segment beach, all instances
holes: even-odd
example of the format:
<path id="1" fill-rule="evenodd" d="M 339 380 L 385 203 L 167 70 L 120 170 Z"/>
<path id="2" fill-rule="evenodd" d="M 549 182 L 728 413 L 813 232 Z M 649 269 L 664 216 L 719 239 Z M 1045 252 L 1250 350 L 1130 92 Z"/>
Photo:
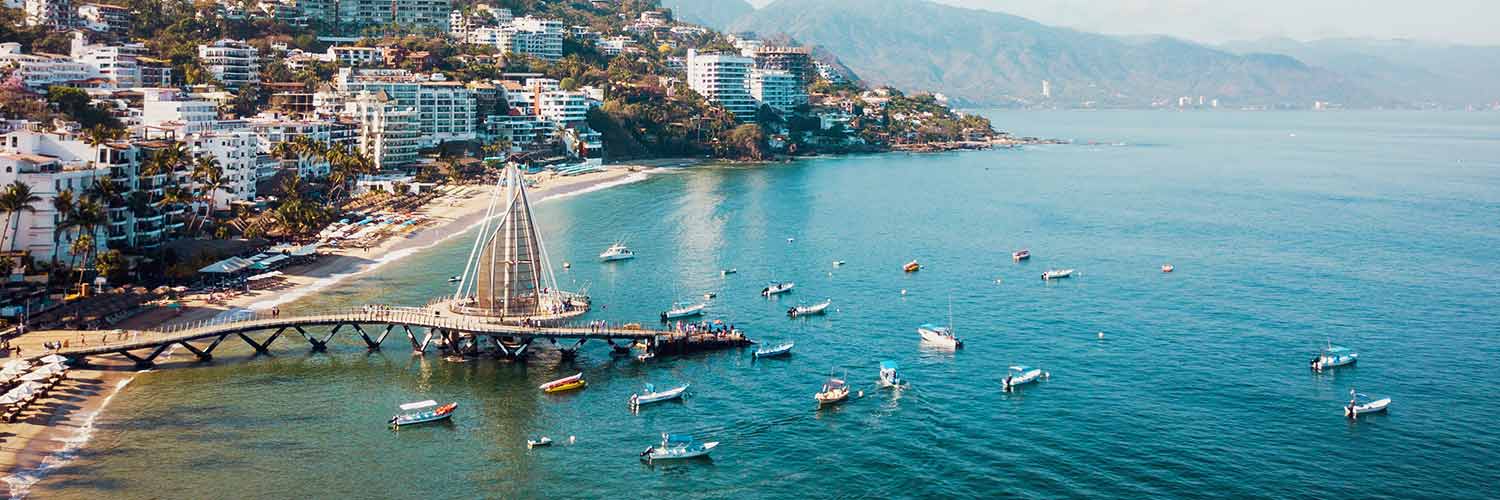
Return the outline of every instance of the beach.
<path id="1" fill-rule="evenodd" d="M 213 303 L 193 297 L 181 301 L 181 308 L 157 307 L 122 321 L 113 327 L 121 329 L 150 329 L 164 324 L 208 320 L 230 311 L 270 309 L 312 293 L 344 279 L 362 274 L 458 235 L 479 222 L 487 211 L 492 186 L 473 184 L 458 187 L 417 210 L 414 215 L 426 217 L 433 223 L 403 235 L 391 236 L 373 247 L 323 250 L 314 262 L 283 269 L 284 282 L 272 289 L 246 292 Z M 87 369 L 73 369 L 51 396 L 39 402 L 17 422 L 5 425 L 0 435 L 0 466 L 8 472 L 2 487 L 6 496 L 24 495 L 28 486 L 56 464 L 66 462 L 91 436 L 93 421 L 116 393 L 140 372 L 128 359 L 93 359 Z M 662 160 L 625 165 L 612 165 L 601 171 L 566 177 L 548 173 L 527 177 L 536 185 L 527 192 L 533 202 L 549 198 L 572 195 L 644 179 L 648 168 L 691 165 L 695 160 Z M 110 334 L 106 331 L 86 334 L 42 331 L 29 333 L 12 342 L 26 353 L 44 352 L 43 343 L 51 341 L 101 342 Z M 190 357 L 173 359 L 166 353 L 158 364 L 191 363 Z"/>

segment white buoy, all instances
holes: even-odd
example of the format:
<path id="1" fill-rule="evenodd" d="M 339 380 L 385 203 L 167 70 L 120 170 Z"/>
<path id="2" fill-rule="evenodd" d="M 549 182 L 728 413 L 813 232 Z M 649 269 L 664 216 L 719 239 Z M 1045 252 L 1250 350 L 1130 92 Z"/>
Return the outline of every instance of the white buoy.
<path id="1" fill-rule="evenodd" d="M 575 436 L 571 435 L 569 437 L 569 444 L 573 444 L 577 441 L 576 440 Z"/>
<path id="2" fill-rule="evenodd" d="M 1101 331 L 1097 333 L 1098 340 L 1099 339 L 1104 339 L 1105 335 L 1104 332 Z"/>
<path id="3" fill-rule="evenodd" d="M 907 295 L 907 291 L 906 289 L 902 289 L 900 292 L 901 295 Z"/>

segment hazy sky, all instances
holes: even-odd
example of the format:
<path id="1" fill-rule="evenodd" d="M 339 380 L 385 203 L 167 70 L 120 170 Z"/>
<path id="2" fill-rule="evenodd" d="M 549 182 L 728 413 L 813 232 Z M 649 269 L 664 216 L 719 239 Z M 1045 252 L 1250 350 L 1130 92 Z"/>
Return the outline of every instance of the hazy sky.
<path id="1" fill-rule="evenodd" d="M 1303 40 L 1341 37 L 1408 38 L 1466 44 L 1500 45 L 1500 0 L 1029 0 L 935 0 L 941 3 L 1000 11 L 1022 16 L 1047 24 L 1065 26 L 1088 31 L 1118 34 L 1164 34 L 1210 43 L 1280 36 Z M 758 7 L 772 0 L 749 0 Z"/>

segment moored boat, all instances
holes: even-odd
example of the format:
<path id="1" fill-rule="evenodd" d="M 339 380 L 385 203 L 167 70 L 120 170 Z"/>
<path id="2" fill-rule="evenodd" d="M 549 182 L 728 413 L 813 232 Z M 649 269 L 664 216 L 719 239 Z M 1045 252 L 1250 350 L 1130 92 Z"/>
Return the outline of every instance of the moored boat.
<path id="1" fill-rule="evenodd" d="M 664 321 L 701 315 L 706 307 L 705 303 L 699 303 L 683 305 L 682 303 L 674 303 L 672 308 L 661 313 L 661 320 Z"/>
<path id="2" fill-rule="evenodd" d="M 457 405 L 456 401 L 439 406 L 437 402 L 432 400 L 417 402 L 399 405 L 402 412 L 392 417 L 388 422 L 391 427 L 398 428 L 402 426 L 418 424 L 444 420 L 450 418 Z"/>
<path id="3" fill-rule="evenodd" d="M 793 318 L 801 316 L 824 314 L 827 308 L 831 305 L 831 298 L 822 302 L 808 306 L 799 305 L 788 309 L 788 316 Z"/>
<path id="4" fill-rule="evenodd" d="M 450 283 L 455 283 L 460 282 L 462 281 L 462 277 L 456 275 L 451 277 L 447 280 Z"/>
<path id="5" fill-rule="evenodd" d="M 899 366 L 894 360 L 885 360 L 880 363 L 880 369 L 878 383 L 881 388 L 900 388 L 905 386 L 909 383 L 899 375 Z"/>
<path id="6" fill-rule="evenodd" d="M 641 458 L 651 463 L 656 460 L 683 459 L 708 455 L 720 442 L 714 442 L 698 443 L 689 435 L 678 435 L 662 433 L 662 442 L 658 445 L 651 446 L 641 453 Z"/>
<path id="7" fill-rule="evenodd" d="M 834 260 L 832 263 L 834 268 L 835 267 L 840 267 L 846 263 L 844 260 Z"/>
<path id="8" fill-rule="evenodd" d="M 1012 252 L 1012 257 L 1014 261 L 1028 260 L 1031 256 L 1029 249 L 1023 249 L 1016 251 Z"/>
<path id="9" fill-rule="evenodd" d="M 539 447 L 545 447 L 550 446 L 553 442 L 550 437 L 542 436 L 538 439 L 534 440 L 527 440 L 528 449 Z"/>
<path id="10" fill-rule="evenodd" d="M 1379 399 L 1375 399 L 1365 394 L 1359 393 L 1352 389 L 1350 390 L 1351 399 L 1344 409 L 1345 415 L 1350 418 L 1355 418 L 1360 415 L 1385 412 L 1392 401 L 1389 397 Z"/>
<path id="11" fill-rule="evenodd" d="M 1016 387 L 1035 382 L 1039 379 L 1049 377 L 1049 374 L 1038 368 L 1022 365 L 1010 366 L 1008 374 L 1001 380 L 1003 390 L 1007 392 L 1014 390 Z"/>
<path id="12" fill-rule="evenodd" d="M 1164 273 L 1169 273 L 1173 272 L 1175 269 L 1174 265 L 1169 264 L 1165 264 L 1161 266 L 1161 271 Z"/>
<path id="13" fill-rule="evenodd" d="M 1047 281 L 1066 278 L 1070 277 L 1074 273 L 1074 269 L 1059 269 L 1057 270 L 1048 270 L 1042 274 L 1042 279 Z"/>
<path id="14" fill-rule="evenodd" d="M 951 327 L 944 326 L 940 326 L 928 323 L 919 326 L 917 330 L 921 337 L 923 342 L 939 346 L 953 348 L 963 348 L 963 342 L 955 335 Z"/>
<path id="15" fill-rule="evenodd" d="M 762 297 L 767 297 L 791 291 L 795 286 L 795 282 L 770 282 L 761 292 Z"/>
<path id="16" fill-rule="evenodd" d="M 729 268 L 727 269 L 722 269 L 721 272 L 721 276 L 725 276 L 738 273 L 737 268 Z"/>
<path id="17" fill-rule="evenodd" d="M 654 385 L 650 384 L 645 384 L 644 393 L 633 394 L 629 399 L 629 404 L 633 407 L 681 398 L 683 394 L 690 384 L 685 385 L 664 391 L 655 391 Z"/>
<path id="18" fill-rule="evenodd" d="M 1315 357 L 1311 360 L 1310 366 L 1313 371 L 1318 372 L 1337 367 L 1351 365 L 1355 364 L 1358 360 L 1358 353 L 1352 351 L 1344 347 L 1339 346 L 1335 346 L 1330 343 Z"/>
<path id="19" fill-rule="evenodd" d="M 547 393 L 555 393 L 578 389 L 582 388 L 586 386 L 586 382 L 582 377 L 581 372 L 572 376 L 566 377 L 548 382 L 539 386 L 539 389 Z"/>
<path id="20" fill-rule="evenodd" d="M 921 269 L 921 266 L 916 259 L 907 263 L 903 267 L 903 271 L 908 273 L 915 272 Z"/>
<path id="21" fill-rule="evenodd" d="M 633 252 L 622 242 L 618 242 L 612 245 L 598 256 L 603 261 L 616 261 L 634 258 Z"/>
<path id="22" fill-rule="evenodd" d="M 822 387 L 822 389 L 815 395 L 815 399 L 820 406 L 842 402 L 848 398 L 850 389 L 844 380 L 837 378 L 829 378 Z"/>
<path id="23" fill-rule="evenodd" d="M 752 355 L 753 358 L 763 358 L 781 356 L 789 354 L 794 345 L 794 342 L 786 342 L 767 348 L 763 347 L 756 350 Z"/>

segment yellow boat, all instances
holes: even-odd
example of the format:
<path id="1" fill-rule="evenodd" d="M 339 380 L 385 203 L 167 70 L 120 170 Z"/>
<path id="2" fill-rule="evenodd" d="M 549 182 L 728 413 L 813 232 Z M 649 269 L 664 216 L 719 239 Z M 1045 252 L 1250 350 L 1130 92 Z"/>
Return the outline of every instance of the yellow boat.
<path id="1" fill-rule="evenodd" d="M 921 267 L 917 260 L 913 260 L 903 266 L 903 271 L 909 273 L 918 271 Z"/>
<path id="2" fill-rule="evenodd" d="M 585 380 L 580 379 L 575 381 L 570 382 L 550 387 L 544 390 L 545 393 L 556 393 L 569 391 L 584 388 L 587 384 Z"/>

